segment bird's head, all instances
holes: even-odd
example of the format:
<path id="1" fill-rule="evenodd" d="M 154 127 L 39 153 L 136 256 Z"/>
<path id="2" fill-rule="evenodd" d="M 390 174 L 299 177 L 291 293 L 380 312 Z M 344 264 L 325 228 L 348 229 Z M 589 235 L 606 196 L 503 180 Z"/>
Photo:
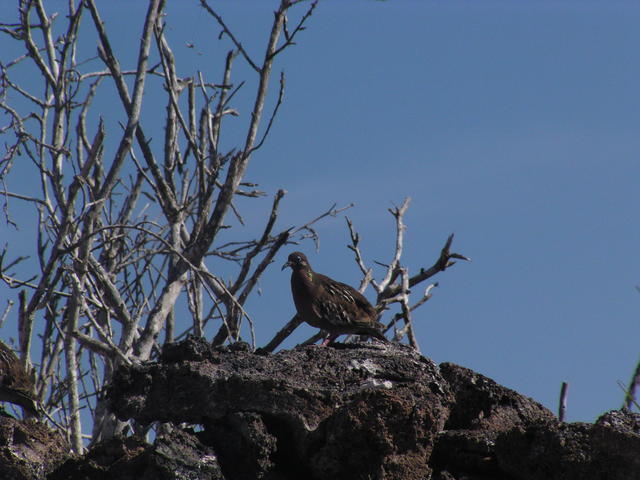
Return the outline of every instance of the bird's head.
<path id="1" fill-rule="evenodd" d="M 303 253 L 299 252 L 294 252 L 289 255 L 287 262 L 283 265 L 281 271 L 290 266 L 293 270 L 298 270 L 304 268 L 309 268 L 309 264 L 307 258 Z"/>

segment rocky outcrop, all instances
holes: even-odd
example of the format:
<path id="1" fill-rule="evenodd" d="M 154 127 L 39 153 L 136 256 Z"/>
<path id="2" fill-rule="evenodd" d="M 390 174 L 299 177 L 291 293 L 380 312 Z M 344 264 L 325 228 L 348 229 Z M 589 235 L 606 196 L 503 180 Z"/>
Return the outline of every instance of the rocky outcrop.
<path id="1" fill-rule="evenodd" d="M 43 479 L 68 457 L 69 446 L 64 438 L 48 429 L 45 425 L 32 420 L 21 421 L 7 415 L 0 415 L 0 479 L 22 480 Z"/>
<path id="2" fill-rule="evenodd" d="M 558 478 L 623 479 L 640 478 L 639 415 L 619 412 L 608 413 L 594 424 L 559 424 L 552 413 L 538 403 L 471 370 L 447 362 L 437 367 L 432 361 L 400 345 L 363 344 L 337 345 L 326 348 L 311 346 L 271 355 L 251 352 L 244 343 L 214 350 L 204 341 L 193 339 L 166 347 L 159 362 L 120 370 L 114 380 L 110 393 L 115 412 L 123 419 L 133 418 L 142 423 L 161 422 L 190 422 L 203 427 L 195 436 L 215 452 L 225 479 L 338 479 L 342 478 L 476 480 L 490 479 L 531 480 Z"/>
<path id="3" fill-rule="evenodd" d="M 581 480 L 586 478 L 596 480 L 627 480 L 640 478 L 640 415 L 613 411 L 605 414 L 598 419 L 594 425 L 584 423 L 540 425 L 533 424 L 525 428 L 513 429 L 498 438 L 495 450 L 501 469 L 518 479 L 529 480 L 547 479 L 552 480 Z"/>
<path id="4" fill-rule="evenodd" d="M 216 450 L 224 475 L 228 478 L 403 478 L 428 478 L 432 471 L 428 463 L 434 444 L 433 440 L 443 428 L 455 397 L 434 363 L 405 347 L 368 344 L 338 345 L 329 348 L 309 347 L 268 355 L 252 353 L 242 344 L 229 349 L 210 349 L 202 342 L 190 341 L 165 348 L 161 362 L 119 370 L 110 392 L 114 410 L 121 419 L 133 418 L 142 423 L 157 421 L 174 423 L 187 422 L 202 425 L 201 440 Z"/>
<path id="5" fill-rule="evenodd" d="M 515 480 L 571 479 L 611 480 L 640 478 L 640 415 L 616 411 L 603 415 L 595 424 L 559 423 L 545 407 L 469 369 L 448 363 L 439 365 L 401 345 L 357 344 L 299 348 L 274 354 L 251 351 L 245 343 L 215 349 L 199 338 L 165 346 L 159 361 L 118 369 L 108 393 L 115 414 L 123 420 L 134 419 L 137 432 L 153 426 L 156 433 L 151 444 L 136 436 L 102 442 L 81 458 L 67 458 L 61 450 L 39 450 L 41 457 L 26 454 L 27 448 L 18 449 L 32 468 L 21 476 L 0 469 L 0 478 L 68 480 L 93 479 L 249 479 L 286 480 L 290 479 Z M 5 459 L 10 445 L 20 445 L 21 435 L 4 435 Z M 33 434 L 26 442 L 43 440 Z M 15 429 L 25 424 L 12 420 Z"/>
<path id="6" fill-rule="evenodd" d="M 497 384 L 491 380 L 468 369 L 447 363 L 440 365 L 440 371 L 455 392 L 456 404 L 452 409 L 444 431 L 439 434 L 431 461 L 442 479 L 568 480 L 621 480 L 640 479 L 640 415 L 627 412 L 614 411 L 604 414 L 594 424 L 557 422 L 551 412 L 535 402 Z"/>
<path id="7" fill-rule="evenodd" d="M 546 408 L 534 401 L 498 384 L 492 380 L 469 369 L 450 363 L 442 363 L 439 370 L 454 393 L 455 400 L 443 430 L 435 440 L 435 449 L 430 462 L 439 473 L 440 478 L 447 479 L 453 478 L 478 479 L 488 478 L 505 479 L 510 478 L 498 462 L 495 446 L 499 436 L 514 429 L 525 428 L 530 425 L 549 425 L 556 422 L 554 415 Z"/>

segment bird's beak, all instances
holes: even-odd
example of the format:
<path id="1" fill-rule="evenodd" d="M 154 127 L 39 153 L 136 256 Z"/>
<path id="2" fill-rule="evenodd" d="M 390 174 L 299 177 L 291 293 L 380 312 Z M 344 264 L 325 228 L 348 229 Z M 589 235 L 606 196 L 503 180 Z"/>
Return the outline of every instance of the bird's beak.
<path id="1" fill-rule="evenodd" d="M 281 271 L 288 267 L 292 267 L 292 266 L 291 262 L 287 261 L 288 262 L 284 263 L 281 269 Z"/>

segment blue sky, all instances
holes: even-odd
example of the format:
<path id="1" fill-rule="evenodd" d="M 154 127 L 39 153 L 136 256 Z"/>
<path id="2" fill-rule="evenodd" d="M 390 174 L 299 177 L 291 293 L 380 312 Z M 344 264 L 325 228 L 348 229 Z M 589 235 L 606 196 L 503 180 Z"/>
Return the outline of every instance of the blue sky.
<path id="1" fill-rule="evenodd" d="M 322 0 L 296 46 L 280 57 L 276 70 L 284 70 L 287 77 L 285 102 L 267 144 L 253 159 L 246 178 L 272 195 L 281 187 L 289 191 L 282 204 L 279 228 L 301 224 L 332 205 L 357 204 L 347 212 L 363 238 L 361 246 L 366 262 L 389 261 L 393 246 L 393 220 L 387 209 L 410 195 L 404 261 L 411 271 L 433 264 L 448 234 L 455 231 L 454 249 L 474 259 L 472 263 L 457 265 L 435 279 L 441 283 L 433 298 L 414 315 L 421 351 L 438 362 L 449 361 L 469 367 L 556 410 L 561 381 L 570 382 L 568 420 L 593 421 L 601 412 L 621 406 L 623 395 L 616 381 L 628 382 L 640 354 L 640 296 L 634 287 L 640 283 L 638 196 L 640 173 L 640 52 L 640 6 L 637 2 L 543 1 L 390 1 Z M 218 30 L 200 8 L 185 2 L 169 3 L 167 19 L 181 74 L 188 76 L 199 70 L 218 79 L 222 56 L 229 46 L 216 38 Z M 248 308 L 257 325 L 258 344 L 264 344 L 294 313 L 287 274 L 278 268 L 292 249 L 286 249 L 261 282 L 262 294 L 249 300 Z M 301 245 L 316 270 L 356 286 L 361 278 L 346 244 L 350 241 L 343 217 L 320 223 L 321 248 L 317 253 L 311 243 Z M 251 53 L 261 55 L 276 2 L 227 0 L 216 4 Z M 100 2 L 106 26 L 117 38 L 117 48 L 127 58 L 127 32 L 139 32 L 144 5 L 121 1 Z M 247 220 L 260 220 L 270 207 L 270 201 L 245 203 Z M 284 345 L 289 348 L 315 331 L 304 325 Z M 163 128 L 147 116 L 148 128 L 160 140 Z M 238 132 L 251 113 L 239 103 Z M 0 290 L 1 306 L 12 291 Z"/>

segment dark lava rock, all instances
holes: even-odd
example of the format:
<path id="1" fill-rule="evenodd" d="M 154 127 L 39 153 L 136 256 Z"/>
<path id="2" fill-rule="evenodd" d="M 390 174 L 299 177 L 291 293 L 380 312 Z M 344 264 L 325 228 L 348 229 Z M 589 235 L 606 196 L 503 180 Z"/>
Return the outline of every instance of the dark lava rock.
<path id="1" fill-rule="evenodd" d="M 50 430 L 44 425 L 31 420 L 25 421 L 18 420 L 12 417 L 2 415 L 0 419 L 0 479 L 22 480 L 43 479 L 68 457 L 69 445 L 62 436 Z"/>
<path id="2" fill-rule="evenodd" d="M 516 426 L 548 421 L 555 422 L 556 418 L 553 413 L 537 402 L 497 383 L 491 379 L 469 369 L 450 363 L 441 363 L 440 368 L 441 374 L 449 384 L 455 396 L 455 404 L 452 408 L 445 428 L 449 430 L 454 429 L 479 429 L 497 432 L 508 430 Z"/>
<path id="3" fill-rule="evenodd" d="M 502 470 L 496 458 L 495 443 L 499 435 L 503 432 L 533 424 L 555 423 L 556 419 L 550 411 L 535 401 L 497 383 L 491 379 L 469 369 L 450 363 L 442 363 L 440 367 L 441 374 L 447 381 L 454 394 L 455 400 L 443 432 L 438 435 L 430 463 L 441 478 L 460 478 L 478 480 L 490 479 L 495 480 L 513 478 Z"/>
<path id="4" fill-rule="evenodd" d="M 200 439 L 205 443 L 213 446 L 225 468 L 225 472 L 230 479 L 240 478 L 255 479 L 271 478 L 270 474 L 274 472 L 277 463 L 289 460 L 278 450 L 278 438 L 270 433 L 274 426 L 267 427 L 263 419 L 259 414 L 250 412 L 236 412 L 218 421 L 208 424 L 206 429 L 199 434 Z M 281 445 L 281 449 L 285 447 Z"/>
<path id="5" fill-rule="evenodd" d="M 448 363 L 439 366 L 403 345 L 339 344 L 324 348 L 312 346 L 271 354 L 251 352 L 246 344 L 213 349 L 205 340 L 195 338 L 165 346 L 159 362 L 119 368 L 108 391 L 114 413 L 122 420 L 133 419 L 141 426 L 159 422 L 177 425 L 185 422 L 198 425 L 196 434 L 176 428 L 151 446 L 126 439 L 112 442 L 135 442 L 107 461 L 97 461 L 98 446 L 83 459 L 66 462 L 90 462 L 109 467 L 95 470 L 106 476 L 70 476 L 88 466 L 77 463 L 64 478 L 204 478 L 287 480 L 299 479 L 506 480 L 640 479 L 640 415 L 616 411 L 605 414 L 594 424 L 563 424 L 542 405 L 469 369 Z"/>
<path id="6" fill-rule="evenodd" d="M 203 445 L 193 433 L 175 428 L 156 439 L 152 446 L 140 439 L 133 437 L 111 439 L 96 445 L 84 457 L 68 460 L 47 479 L 51 480 L 173 480 L 177 479 L 190 480 L 224 480 L 214 452 L 210 448 Z"/>
<path id="7" fill-rule="evenodd" d="M 438 435 L 431 460 L 431 464 L 435 471 L 441 473 L 446 472 L 454 478 L 452 474 L 460 475 L 460 478 L 490 478 L 496 480 L 504 478 L 498 466 L 495 454 L 495 443 L 496 433 L 480 430 L 447 430 Z"/>
<path id="8" fill-rule="evenodd" d="M 115 414 L 123 420 L 132 418 L 145 425 L 155 421 L 177 423 L 188 422 L 202 425 L 204 430 L 200 437 L 217 451 L 224 475 L 230 478 L 348 478 L 425 479 L 432 473 L 428 463 L 436 435 L 444 426 L 453 396 L 434 363 L 408 348 L 398 345 L 353 344 L 324 348 L 312 346 L 270 355 L 259 355 L 241 348 L 223 351 L 205 347 L 203 340 L 191 339 L 169 347 L 171 363 L 155 363 L 119 369 L 109 392 Z M 184 350 L 187 361 L 178 361 L 180 348 Z"/>
<path id="9" fill-rule="evenodd" d="M 601 480 L 627 480 L 640 478 L 640 415 L 619 411 L 614 411 L 601 416 L 595 424 L 578 423 L 566 424 L 534 424 L 524 428 L 514 429 L 499 436 L 496 442 L 496 453 L 500 467 L 517 479 L 528 480 L 548 479 L 553 480 L 576 480 L 580 479 Z"/>
<path id="10" fill-rule="evenodd" d="M 640 414 L 614 410 L 601 416 L 594 424 L 557 422 L 552 413 L 538 403 L 471 370 L 446 362 L 438 368 L 432 361 L 401 345 L 338 344 L 328 347 L 307 347 L 276 353 L 252 352 L 246 343 L 213 348 L 204 340 L 193 338 L 165 346 L 159 361 L 119 368 L 108 391 L 113 411 L 122 420 L 133 419 L 137 432 L 154 425 L 156 437 L 151 445 L 139 437 L 114 438 L 94 446 L 83 456 L 70 458 L 66 441 L 40 423 L 0 416 L 0 480 L 111 480 L 176 480 L 299 480 L 352 479 L 383 480 L 631 480 L 640 479 Z"/>

